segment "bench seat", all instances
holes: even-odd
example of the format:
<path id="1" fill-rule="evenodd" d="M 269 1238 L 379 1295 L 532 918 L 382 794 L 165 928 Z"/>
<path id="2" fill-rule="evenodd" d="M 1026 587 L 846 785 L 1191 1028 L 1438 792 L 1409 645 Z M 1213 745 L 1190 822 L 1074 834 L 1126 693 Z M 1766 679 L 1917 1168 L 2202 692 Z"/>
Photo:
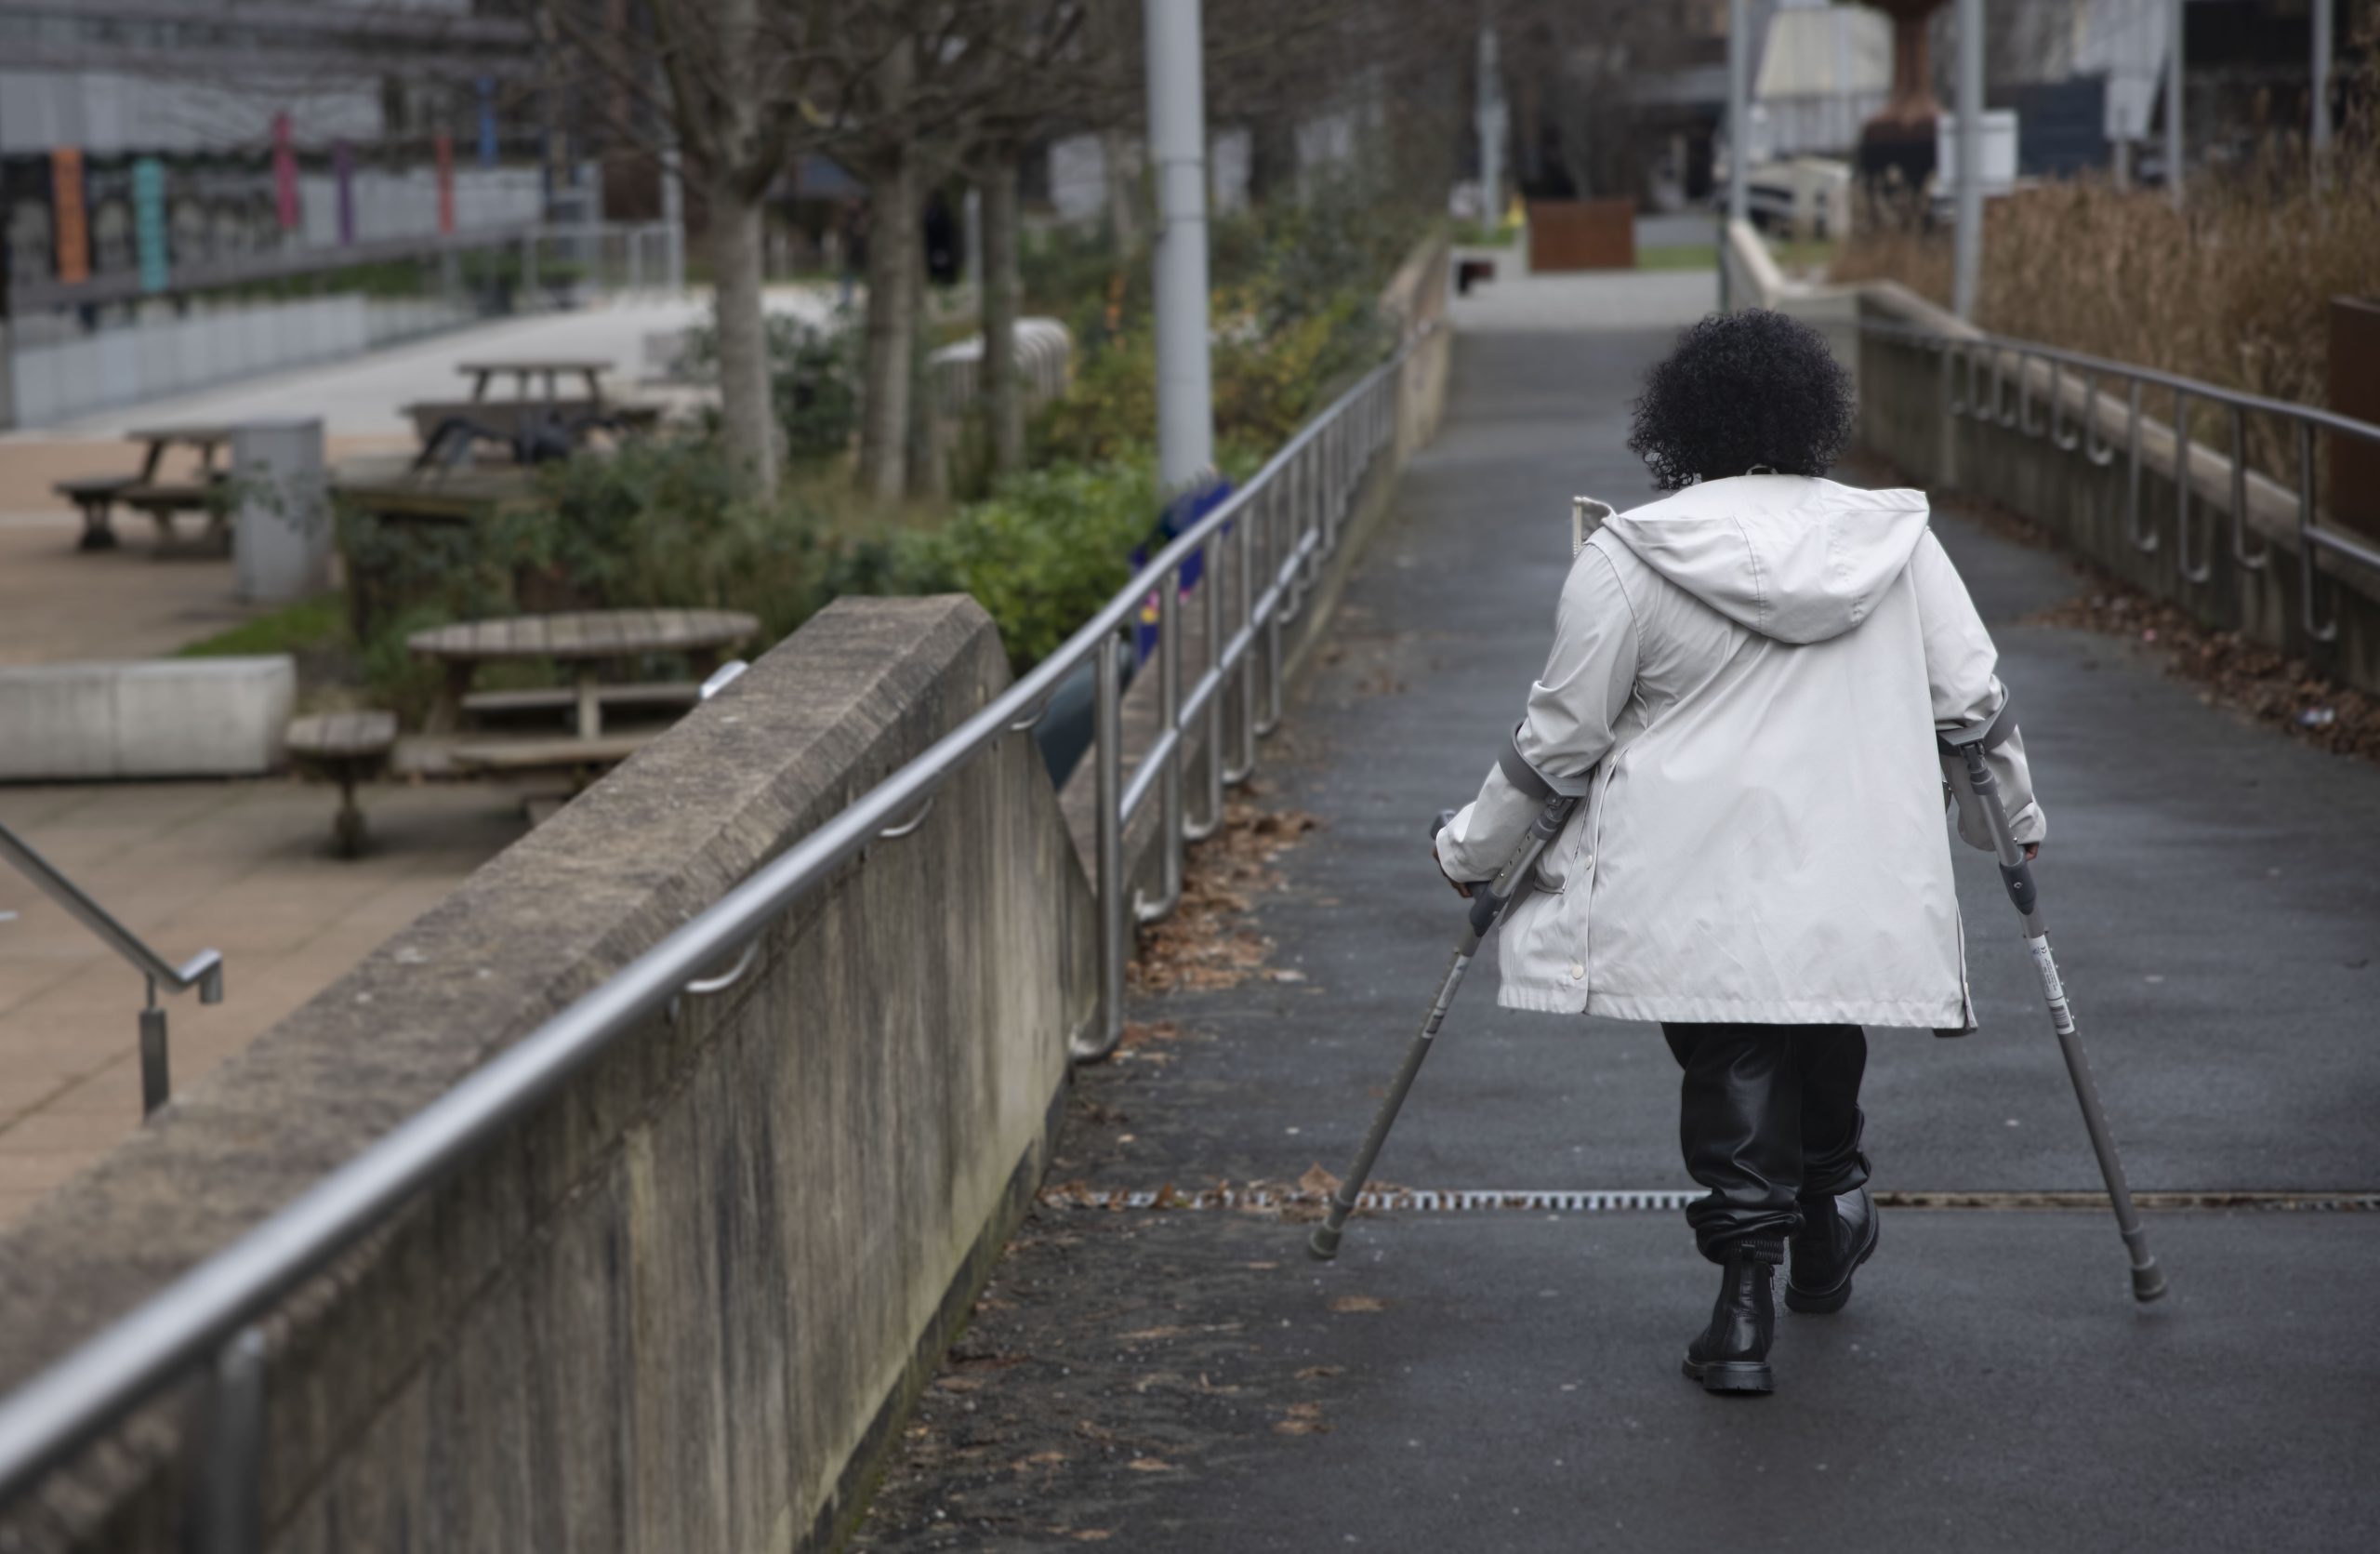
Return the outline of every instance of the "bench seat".
<path id="1" fill-rule="evenodd" d="M 300 765 L 320 771 L 340 784 L 342 801 L 333 825 L 334 843 L 340 857 L 359 857 L 365 846 L 365 823 L 356 798 L 357 786 L 383 770 L 397 740 L 397 719 L 388 711 L 367 710 L 309 715 L 292 720 L 284 737 L 284 750 Z"/>
<path id="2" fill-rule="evenodd" d="M 74 505 L 84 520 L 85 529 L 77 547 L 86 551 L 115 548 L 118 541 L 112 525 L 112 508 L 127 490 L 140 484 L 138 475 L 99 475 L 66 479 L 54 484 L 53 490 Z"/>

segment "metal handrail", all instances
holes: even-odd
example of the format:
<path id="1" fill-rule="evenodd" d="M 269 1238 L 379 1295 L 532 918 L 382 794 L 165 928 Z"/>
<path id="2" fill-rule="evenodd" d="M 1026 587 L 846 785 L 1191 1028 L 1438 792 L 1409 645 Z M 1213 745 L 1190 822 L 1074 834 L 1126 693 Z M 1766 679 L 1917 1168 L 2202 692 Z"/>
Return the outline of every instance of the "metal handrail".
<path id="1" fill-rule="evenodd" d="M 2214 575 L 2214 535 L 2194 557 L 2189 534 L 2191 506 L 2189 407 L 2200 400 L 2222 406 L 2230 422 L 2229 490 L 2233 561 L 2245 570 L 2259 570 L 2269 561 L 2271 546 L 2254 552 L 2248 547 L 2249 488 L 2242 418 L 2254 413 L 2291 422 L 2296 456 L 2294 486 L 2301 626 L 2311 641 L 2328 643 L 2338 635 L 2335 609 L 2327 622 L 2317 619 L 2318 552 L 2324 550 L 2380 572 L 2380 549 L 2320 522 L 2314 462 L 2316 432 L 2355 437 L 2380 447 L 2380 427 L 2321 407 L 2278 400 L 2175 374 L 2031 341 L 1981 333 L 1953 336 L 1902 324 L 1863 318 L 1862 334 L 1945 353 L 1941 387 L 1943 416 L 1992 421 L 2070 451 L 2078 446 L 2096 466 L 2111 465 L 2118 448 L 2099 437 L 2101 378 L 2123 381 L 2124 450 L 2127 458 L 2125 536 L 2143 553 L 2160 550 L 2161 536 L 2142 526 L 2140 514 L 2142 394 L 2155 387 L 2175 396 L 2172 478 L 2175 485 L 2176 568 L 2192 585 L 2209 582 Z M 2033 420 L 2021 404 L 2014 416 L 2001 409 L 2001 361 L 2011 351 L 2018 356 L 2021 391 L 2030 391 L 2030 360 L 2037 356 L 2050 365 L 2053 411 L 2046 423 Z M 2062 375 L 2067 368 L 2083 375 L 2081 437 L 2062 432 Z M 1978 405 L 1978 353 L 1990 356 L 1993 401 Z M 1964 363 L 1966 382 L 1962 393 L 1953 359 Z"/>
<path id="2" fill-rule="evenodd" d="M 1095 1035 L 1072 1052 L 1084 1061 L 1111 1054 L 1121 1035 L 1124 962 L 1129 950 L 1121 845 L 1121 634 L 1153 588 L 1170 599 L 1191 555 L 1217 562 L 1228 535 L 1239 568 L 1258 566 L 1258 526 L 1268 582 L 1229 639 L 1207 641 L 1215 671 L 1237 673 L 1243 742 L 1257 730 L 1258 660 L 1267 706 L 1277 720 L 1283 663 L 1279 629 L 1287 603 L 1306 589 L 1341 532 L 1334 518 L 1395 432 L 1398 374 L 1432 326 L 1427 324 L 1302 430 L 1250 479 L 1168 545 L 1059 648 L 965 722 L 595 988 L 494 1057 L 285 1206 L 0 1401 L 0 1508 L 162 1387 L 194 1371 L 203 1373 L 201 1431 L 218 1449 L 191 1480 L 199 1554 L 228 1554 L 255 1530 L 260 1320 L 271 1308 L 389 1216 L 553 1094 L 623 1033 L 667 1006 L 890 829 L 899 826 L 973 757 L 1010 738 L 1086 660 L 1097 670 L 1096 760 L 1100 982 Z M 1317 499 L 1289 511 L 1264 498 L 1276 483 L 1293 480 Z M 1161 843 L 1177 882 L 1182 838 L 1178 804 Z M 1178 776 L 1182 744 L 1178 721 L 1162 764 Z M 1180 632 L 1168 631 L 1159 648 L 1179 665 Z M 1217 583 L 1221 568 L 1208 564 L 1202 587 Z"/>
<path id="3" fill-rule="evenodd" d="M 7 826 L 0 823 L 0 855 L 146 978 L 148 1002 L 139 1016 L 139 1043 L 144 1116 L 154 1112 L 171 1097 L 166 1015 L 157 1003 L 159 987 L 176 994 L 196 987 L 201 1004 L 219 1004 L 223 996 L 222 955 L 205 948 L 178 966 L 167 962 Z"/>

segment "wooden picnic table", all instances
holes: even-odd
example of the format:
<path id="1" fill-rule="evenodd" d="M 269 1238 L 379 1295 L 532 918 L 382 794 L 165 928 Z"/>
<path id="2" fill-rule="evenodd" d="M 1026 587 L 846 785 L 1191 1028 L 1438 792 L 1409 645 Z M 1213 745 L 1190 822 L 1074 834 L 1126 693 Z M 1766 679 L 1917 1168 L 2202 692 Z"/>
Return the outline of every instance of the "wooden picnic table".
<path id="1" fill-rule="evenodd" d="M 473 379 L 472 401 L 485 400 L 492 379 L 509 375 L 516 380 L 517 398 L 529 399 L 532 380 L 542 379 L 544 386 L 543 399 L 550 403 L 562 397 L 557 389 L 560 379 L 575 376 L 583 378 L 587 390 L 586 398 L 600 405 L 602 401 L 599 377 L 615 365 L 608 359 L 580 358 L 524 358 L 466 362 L 458 365 L 457 372 Z"/>
<path id="2" fill-rule="evenodd" d="M 587 743 L 601 741 L 602 697 L 598 670 L 602 660 L 628 658 L 654 653 L 680 653 L 690 658 L 698 679 L 718 666 L 721 650 L 758 631 L 759 621 L 748 614 L 723 610 L 664 608 L 581 611 L 465 622 L 416 631 L 406 639 L 410 652 L 443 662 L 447 671 L 445 692 L 429 724 L 434 732 L 455 728 L 474 671 L 484 662 L 552 659 L 571 664 L 576 693 L 576 730 L 567 738 Z"/>
<path id="3" fill-rule="evenodd" d="M 231 442 L 234 430 L 227 425 L 205 423 L 187 423 L 171 426 L 133 429 L 125 433 L 126 440 L 149 445 L 139 479 L 144 484 L 153 482 L 165 454 L 175 445 L 188 445 L 200 451 L 203 472 L 214 472 L 217 451 Z"/>
<path id="4" fill-rule="evenodd" d="M 210 423 L 186 423 L 170 426 L 132 429 L 126 433 L 126 440 L 148 445 L 139 475 L 113 494 L 114 500 L 148 515 L 158 526 L 162 554 L 172 537 L 172 520 L 181 512 L 205 514 L 208 526 L 198 550 L 207 553 L 229 549 L 229 513 L 219 499 L 219 489 L 230 478 L 230 470 L 218 465 L 218 454 L 232 441 L 232 427 Z M 177 445 L 197 450 L 200 466 L 193 479 L 173 483 L 158 479 L 165 456 Z"/>

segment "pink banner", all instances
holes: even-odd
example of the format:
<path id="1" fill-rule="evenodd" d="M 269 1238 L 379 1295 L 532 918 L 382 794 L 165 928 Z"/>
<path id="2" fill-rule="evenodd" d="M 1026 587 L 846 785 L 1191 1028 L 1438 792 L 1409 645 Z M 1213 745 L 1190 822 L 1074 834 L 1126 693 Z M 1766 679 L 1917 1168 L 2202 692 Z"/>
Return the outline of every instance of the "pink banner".
<path id="1" fill-rule="evenodd" d="M 437 190 L 438 229 L 443 235 L 452 235 L 456 230 L 455 184 L 451 137 L 442 134 L 434 138 Z"/>
<path id="2" fill-rule="evenodd" d="M 285 112 L 275 115 L 272 129 L 273 152 L 272 155 L 279 225 L 284 232 L 296 230 L 300 222 L 297 165 L 290 117 Z"/>

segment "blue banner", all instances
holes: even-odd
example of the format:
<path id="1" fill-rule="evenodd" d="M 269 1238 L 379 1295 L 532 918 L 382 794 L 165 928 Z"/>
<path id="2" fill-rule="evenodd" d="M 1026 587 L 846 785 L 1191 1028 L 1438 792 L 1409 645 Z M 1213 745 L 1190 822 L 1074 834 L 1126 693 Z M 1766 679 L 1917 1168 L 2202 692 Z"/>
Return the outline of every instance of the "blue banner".
<path id="1" fill-rule="evenodd" d="M 482 77 L 477 80 L 478 110 L 477 129 L 479 160 L 483 166 L 494 167 L 498 162 L 497 128 L 495 109 L 495 84 L 492 78 Z"/>

